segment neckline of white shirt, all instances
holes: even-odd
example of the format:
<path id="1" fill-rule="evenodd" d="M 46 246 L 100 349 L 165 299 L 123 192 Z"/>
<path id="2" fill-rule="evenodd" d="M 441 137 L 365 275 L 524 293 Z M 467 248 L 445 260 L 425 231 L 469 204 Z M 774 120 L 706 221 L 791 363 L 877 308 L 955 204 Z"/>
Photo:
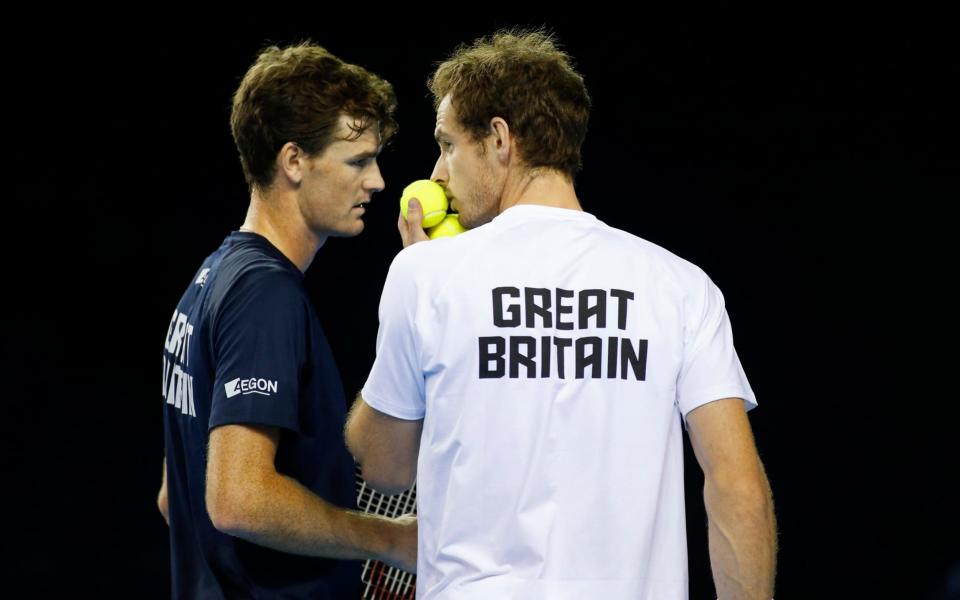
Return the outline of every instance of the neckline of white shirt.
<path id="1" fill-rule="evenodd" d="M 542 216 L 548 216 L 576 219 L 596 220 L 595 216 L 585 211 L 537 204 L 518 204 L 508 208 L 494 218 L 491 222 L 505 222 L 533 215 Z"/>

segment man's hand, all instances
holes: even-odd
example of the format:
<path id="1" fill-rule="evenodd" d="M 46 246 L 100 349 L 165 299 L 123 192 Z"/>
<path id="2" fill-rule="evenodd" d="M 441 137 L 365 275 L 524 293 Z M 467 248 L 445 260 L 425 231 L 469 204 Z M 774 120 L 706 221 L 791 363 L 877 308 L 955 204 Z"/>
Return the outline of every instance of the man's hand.
<path id="1" fill-rule="evenodd" d="M 407 214 L 407 218 L 405 220 L 401 212 L 398 216 L 398 227 L 404 248 L 418 242 L 429 241 L 428 237 L 422 226 L 423 213 L 419 200 L 412 198 L 409 202 Z"/>
<path id="2" fill-rule="evenodd" d="M 384 562 L 390 565 L 415 574 L 417 569 L 417 520 L 415 514 L 408 514 L 395 518 L 396 529 L 393 547 L 388 557 L 385 557 Z"/>

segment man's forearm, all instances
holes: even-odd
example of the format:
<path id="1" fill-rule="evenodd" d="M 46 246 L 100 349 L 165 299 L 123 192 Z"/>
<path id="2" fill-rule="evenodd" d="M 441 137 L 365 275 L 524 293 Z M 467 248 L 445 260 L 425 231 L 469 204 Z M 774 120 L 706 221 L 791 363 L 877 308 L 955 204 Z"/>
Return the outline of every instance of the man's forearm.
<path id="1" fill-rule="evenodd" d="M 376 490 L 388 495 L 397 494 L 409 489 L 415 481 L 420 438 L 422 430 L 422 420 L 404 420 L 382 413 L 370 407 L 359 394 L 349 414 L 345 428 L 345 439 L 348 449 L 361 466 L 364 479 Z"/>
<path id="2" fill-rule="evenodd" d="M 248 495 L 223 514 L 216 525 L 222 531 L 260 545 L 295 554 L 344 559 L 361 559 L 374 558 L 412 571 L 415 563 L 416 529 L 414 525 L 396 520 L 344 509 L 329 503 L 317 496 L 294 479 L 276 473 L 261 484 L 255 492 Z"/>
<path id="3" fill-rule="evenodd" d="M 719 600 L 769 600 L 773 595 L 776 560 L 776 527 L 772 496 L 765 476 L 762 485 L 742 486 L 706 481 L 704 494 L 709 524 L 709 544 L 711 563 L 717 593 Z"/>

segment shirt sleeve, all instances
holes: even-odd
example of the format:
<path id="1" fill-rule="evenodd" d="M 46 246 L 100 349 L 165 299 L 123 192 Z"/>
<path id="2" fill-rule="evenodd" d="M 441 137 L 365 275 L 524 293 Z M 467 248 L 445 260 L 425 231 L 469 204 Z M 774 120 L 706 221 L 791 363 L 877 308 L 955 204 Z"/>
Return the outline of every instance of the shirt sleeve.
<path id="1" fill-rule="evenodd" d="M 425 379 L 422 367 L 422 343 L 417 331 L 416 317 L 421 308 L 417 306 L 420 299 L 410 250 L 416 247 L 412 246 L 397 255 L 390 267 L 382 294 L 379 309 L 379 326 L 376 344 L 376 358 L 361 393 L 365 402 L 376 410 L 401 419 L 417 420 L 425 417 Z"/>
<path id="2" fill-rule="evenodd" d="M 214 319 L 211 333 L 215 373 L 209 429 L 220 425 L 248 423 L 274 426 L 299 431 L 299 375 L 306 359 L 307 310 L 300 285 L 288 273 L 269 271 L 265 273 L 249 273 L 241 277 L 229 291 Z"/>
<path id="3" fill-rule="evenodd" d="M 749 411 L 758 405 L 735 350 L 731 326 L 721 291 L 706 275 L 702 273 L 703 283 L 700 293 L 686 300 L 683 363 L 678 375 L 677 390 L 677 404 L 684 418 L 692 410 L 704 404 L 717 400 L 736 397 L 744 400 L 745 409 Z"/>

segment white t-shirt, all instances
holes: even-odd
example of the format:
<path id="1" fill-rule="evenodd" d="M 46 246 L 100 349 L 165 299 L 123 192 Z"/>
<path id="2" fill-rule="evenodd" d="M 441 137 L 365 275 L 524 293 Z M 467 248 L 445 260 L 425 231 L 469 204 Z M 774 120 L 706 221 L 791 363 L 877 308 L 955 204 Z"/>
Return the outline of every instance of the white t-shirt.
<path id="1" fill-rule="evenodd" d="M 602 223 L 588 213 L 534 204 L 509 208 L 486 225 L 454 237 L 413 245 L 396 255 L 382 294 L 376 360 L 361 395 L 372 408 L 402 419 L 424 419 L 418 466 L 418 598 L 479 599 L 687 598 L 687 582 L 681 417 L 702 404 L 728 397 L 744 398 L 748 410 L 757 404 L 734 348 L 722 293 L 698 267 L 649 242 Z"/>

